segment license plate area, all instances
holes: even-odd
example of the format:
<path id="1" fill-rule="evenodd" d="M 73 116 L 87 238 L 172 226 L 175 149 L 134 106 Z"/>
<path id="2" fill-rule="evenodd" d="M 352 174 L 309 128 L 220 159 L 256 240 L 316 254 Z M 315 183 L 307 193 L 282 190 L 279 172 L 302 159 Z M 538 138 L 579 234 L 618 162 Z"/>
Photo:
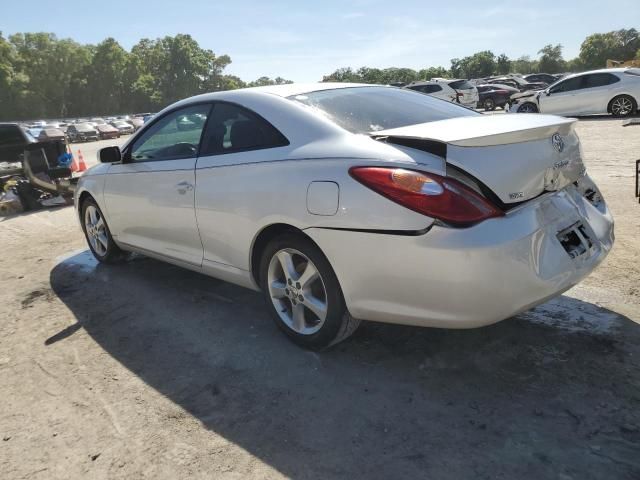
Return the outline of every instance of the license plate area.
<path id="1" fill-rule="evenodd" d="M 593 243 L 584 225 L 580 222 L 577 222 L 572 225 L 558 232 L 557 237 L 564 249 L 571 258 L 574 259 L 578 258 L 590 252 L 593 246 Z"/>

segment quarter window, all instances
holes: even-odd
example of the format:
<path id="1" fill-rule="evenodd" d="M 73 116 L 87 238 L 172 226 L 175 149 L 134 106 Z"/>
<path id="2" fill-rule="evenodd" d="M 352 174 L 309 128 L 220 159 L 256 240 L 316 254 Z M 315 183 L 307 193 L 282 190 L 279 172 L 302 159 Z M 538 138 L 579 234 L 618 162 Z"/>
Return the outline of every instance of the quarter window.
<path id="1" fill-rule="evenodd" d="M 133 162 L 170 160 L 196 157 L 198 153 L 201 135 L 211 108 L 211 104 L 205 104 L 184 108 L 167 114 L 150 127 L 134 144 L 131 150 L 131 158 Z"/>
<path id="2" fill-rule="evenodd" d="M 270 148 L 285 146 L 289 144 L 288 140 L 274 127 L 256 114 L 242 107 L 233 104 L 220 102 L 215 104 L 205 132 L 203 136 L 201 155 L 209 155 Z"/>

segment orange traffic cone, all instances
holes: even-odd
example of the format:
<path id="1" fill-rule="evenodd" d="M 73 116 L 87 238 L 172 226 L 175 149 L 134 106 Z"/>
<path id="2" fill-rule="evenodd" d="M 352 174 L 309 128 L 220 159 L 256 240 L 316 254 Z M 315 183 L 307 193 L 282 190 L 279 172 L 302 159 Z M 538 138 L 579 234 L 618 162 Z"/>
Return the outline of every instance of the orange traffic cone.
<path id="1" fill-rule="evenodd" d="M 87 167 L 82 154 L 80 150 L 78 150 L 78 167 L 77 171 L 79 172 L 83 172 L 87 170 Z"/>
<path id="2" fill-rule="evenodd" d="M 69 167 L 72 172 L 77 172 L 79 169 L 78 163 L 76 161 L 75 155 L 74 157 L 72 153 L 72 161 L 70 167 Z"/>

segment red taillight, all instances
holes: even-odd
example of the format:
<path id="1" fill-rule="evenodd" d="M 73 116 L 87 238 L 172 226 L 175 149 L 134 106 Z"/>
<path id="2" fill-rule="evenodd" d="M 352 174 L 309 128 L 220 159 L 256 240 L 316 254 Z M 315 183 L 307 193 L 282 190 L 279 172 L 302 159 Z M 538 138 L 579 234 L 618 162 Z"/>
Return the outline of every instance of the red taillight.
<path id="1" fill-rule="evenodd" d="M 369 188 L 397 203 L 416 212 L 435 218 L 456 226 L 469 226 L 489 218 L 503 216 L 503 212 L 473 190 L 454 179 L 433 174 L 398 168 L 374 167 L 353 167 L 348 171 L 352 177 Z"/>

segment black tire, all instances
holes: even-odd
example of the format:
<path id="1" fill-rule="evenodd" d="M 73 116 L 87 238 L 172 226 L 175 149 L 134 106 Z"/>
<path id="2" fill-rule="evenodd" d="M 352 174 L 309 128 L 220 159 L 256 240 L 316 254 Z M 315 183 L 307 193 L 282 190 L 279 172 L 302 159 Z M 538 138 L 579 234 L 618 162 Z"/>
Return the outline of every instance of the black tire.
<path id="1" fill-rule="evenodd" d="M 526 102 L 521 105 L 517 108 L 518 113 L 538 113 L 538 108 L 534 103 L 530 102 Z"/>
<path id="2" fill-rule="evenodd" d="M 495 102 L 492 98 L 486 98 L 484 101 L 484 107 L 485 111 L 491 111 L 495 110 L 496 107 Z"/>
<path id="3" fill-rule="evenodd" d="M 630 116 L 636 113 L 637 109 L 637 103 L 634 98 L 628 95 L 620 95 L 613 98 L 610 102 L 608 107 L 608 111 L 615 117 L 620 118 Z M 624 104 L 630 104 L 630 108 L 623 111 L 618 110 L 617 104 L 621 102 Z"/>
<path id="4" fill-rule="evenodd" d="M 122 262 L 127 258 L 128 253 L 122 250 L 118 247 L 113 239 L 105 219 L 101 210 L 93 198 L 89 197 L 83 201 L 81 209 L 81 217 L 80 219 L 85 238 L 90 249 L 95 258 L 100 262 L 110 264 Z M 104 230 L 107 240 L 106 252 L 102 254 L 94 249 L 89 237 L 85 220 L 86 216 L 86 212 L 89 207 L 94 207 L 98 212 L 104 223 Z"/>
<path id="5" fill-rule="evenodd" d="M 340 342 L 352 335 L 360 324 L 360 320 L 352 317 L 348 312 L 338 280 L 328 260 L 316 244 L 302 234 L 286 233 L 274 239 L 267 245 L 262 254 L 259 273 L 260 284 L 267 307 L 278 328 L 283 332 L 295 343 L 307 349 L 320 350 Z M 277 311 L 270 294 L 268 282 L 268 272 L 270 263 L 273 257 L 283 249 L 293 249 L 303 254 L 314 264 L 320 275 L 326 295 L 327 314 L 323 324 L 317 332 L 310 334 L 302 334 L 294 330 L 284 322 Z"/>

